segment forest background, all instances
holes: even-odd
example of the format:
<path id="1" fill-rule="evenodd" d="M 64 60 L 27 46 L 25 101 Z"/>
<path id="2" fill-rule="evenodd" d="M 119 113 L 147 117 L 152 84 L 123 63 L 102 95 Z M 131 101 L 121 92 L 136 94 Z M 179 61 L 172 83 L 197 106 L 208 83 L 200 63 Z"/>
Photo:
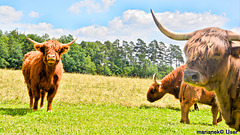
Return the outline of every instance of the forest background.
<path id="1" fill-rule="evenodd" d="M 158 73 L 158 78 L 162 78 L 169 73 L 175 68 L 172 67 L 177 67 L 184 63 L 184 60 L 182 51 L 178 45 L 168 45 L 160 41 L 154 40 L 147 44 L 143 40 L 139 38 L 135 44 L 133 41 L 128 42 L 123 40 L 123 41 L 116 39 L 114 42 L 106 41 L 102 44 L 100 41 L 90 42 L 82 41 L 80 44 L 76 43 L 72 44 L 68 53 L 67 53 L 62 56 L 62 60 L 64 67 L 65 72 L 76 73 L 91 74 L 95 75 L 96 74 L 110 76 L 140 77 L 141 78 L 151 77 L 154 73 Z M 28 37 L 36 41 L 41 43 L 45 41 L 50 39 L 49 35 L 45 34 L 41 36 L 34 34 L 29 34 L 19 33 L 17 29 L 13 30 L 4 32 L 0 30 L 0 68 L 15 69 L 22 69 L 22 61 L 24 56 L 27 52 L 34 51 L 34 45 L 25 38 Z M 74 39 L 72 35 L 64 35 L 59 38 L 55 39 L 62 43 L 68 43 Z"/>

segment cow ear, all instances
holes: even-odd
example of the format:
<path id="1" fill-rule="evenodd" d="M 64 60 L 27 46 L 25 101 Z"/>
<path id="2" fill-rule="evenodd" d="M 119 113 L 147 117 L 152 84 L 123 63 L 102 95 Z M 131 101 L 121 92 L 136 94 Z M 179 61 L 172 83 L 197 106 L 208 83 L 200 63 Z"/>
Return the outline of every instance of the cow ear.
<path id="1" fill-rule="evenodd" d="M 240 42 L 234 41 L 232 41 L 231 46 L 232 44 L 231 51 L 231 55 L 237 58 L 240 58 Z"/>
<path id="2" fill-rule="evenodd" d="M 60 53 L 63 54 L 68 52 L 70 48 L 70 47 L 66 45 L 62 45 L 62 47 Z"/>
<path id="3" fill-rule="evenodd" d="M 42 51 L 42 49 L 43 45 L 41 44 L 35 44 L 34 46 L 35 50 L 43 52 Z"/>

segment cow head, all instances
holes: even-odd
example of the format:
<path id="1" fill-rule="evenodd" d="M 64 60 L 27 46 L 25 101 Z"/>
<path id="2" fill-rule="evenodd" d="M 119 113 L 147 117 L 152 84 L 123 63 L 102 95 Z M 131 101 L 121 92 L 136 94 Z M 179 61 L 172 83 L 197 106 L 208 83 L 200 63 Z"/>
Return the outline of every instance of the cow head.
<path id="1" fill-rule="evenodd" d="M 162 86 L 161 82 L 157 82 L 156 78 L 156 74 L 153 75 L 153 79 L 154 83 L 149 87 L 147 94 L 147 99 L 149 102 L 153 102 L 162 98 L 167 92 L 163 89 L 162 90 Z"/>
<path id="2" fill-rule="evenodd" d="M 46 65 L 51 66 L 57 65 L 61 58 L 61 55 L 67 52 L 68 52 L 69 49 L 71 44 L 73 44 L 77 39 L 77 38 L 74 40 L 66 44 L 61 44 L 59 41 L 55 40 L 49 40 L 42 43 L 39 43 L 29 38 L 26 38 L 34 44 L 34 48 L 38 51 L 40 51 L 43 55 L 43 60 Z"/>
<path id="3" fill-rule="evenodd" d="M 224 30 L 217 28 L 208 28 L 196 31 L 194 35 L 189 39 L 184 48 L 184 51 L 187 58 L 187 63 L 186 61 L 187 68 L 184 72 L 184 81 L 191 84 L 198 86 L 203 86 L 210 90 L 214 90 L 218 88 L 222 82 L 227 76 L 231 66 L 231 57 L 239 58 L 239 47 L 235 47 L 233 42 L 228 39 L 229 31 Z"/>
<path id="4" fill-rule="evenodd" d="M 234 44 L 236 43 L 232 41 L 240 41 L 240 35 L 237 34 L 230 31 L 223 30 L 218 28 L 208 28 L 190 33 L 176 33 L 169 30 L 162 25 L 158 20 L 155 15 L 153 11 L 151 10 L 154 20 L 157 26 L 161 32 L 170 38 L 177 40 L 188 40 L 184 48 L 184 51 L 187 58 L 187 64 L 186 62 L 187 67 L 184 72 L 184 81 L 193 85 L 199 86 L 203 86 L 209 90 L 215 90 L 218 85 L 223 78 L 226 78 L 227 72 L 229 72 L 230 66 L 230 57 L 234 57 L 239 58 L 240 46 Z"/>

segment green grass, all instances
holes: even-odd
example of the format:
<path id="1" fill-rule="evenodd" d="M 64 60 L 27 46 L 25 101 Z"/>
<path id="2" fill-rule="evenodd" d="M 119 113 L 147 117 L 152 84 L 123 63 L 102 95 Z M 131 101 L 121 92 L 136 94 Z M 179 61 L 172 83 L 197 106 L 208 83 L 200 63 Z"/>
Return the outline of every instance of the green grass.
<path id="1" fill-rule="evenodd" d="M 183 124 L 179 122 L 181 114 L 179 101 L 170 95 L 166 95 L 161 100 L 154 103 L 149 103 L 146 99 L 146 92 L 152 81 L 151 79 L 126 78 L 97 76 L 77 74 L 72 74 L 64 73 L 63 79 L 61 82 L 59 90 L 53 102 L 53 113 L 46 112 L 46 103 L 45 108 L 34 111 L 28 109 L 29 103 L 29 99 L 21 71 L 9 70 L 4 70 L 0 69 L 0 134 L 57 134 L 196 134 L 197 131 L 207 131 L 225 130 L 230 128 L 223 121 L 216 126 L 212 126 L 212 117 L 209 106 L 200 105 L 200 111 L 190 111 L 189 117 L 191 124 Z"/>

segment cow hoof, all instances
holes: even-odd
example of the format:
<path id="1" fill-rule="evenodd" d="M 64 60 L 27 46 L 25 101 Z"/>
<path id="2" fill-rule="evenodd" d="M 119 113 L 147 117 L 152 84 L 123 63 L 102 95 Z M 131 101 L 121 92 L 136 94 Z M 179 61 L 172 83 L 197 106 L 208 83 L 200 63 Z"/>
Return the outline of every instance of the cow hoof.
<path id="1" fill-rule="evenodd" d="M 52 113 L 52 110 L 48 110 L 46 111 Z"/>
<path id="2" fill-rule="evenodd" d="M 33 107 L 33 111 L 37 111 L 39 109 L 34 109 Z"/>
<path id="3" fill-rule="evenodd" d="M 218 123 L 222 121 L 222 118 L 218 118 L 217 120 L 217 124 Z"/>
<path id="4" fill-rule="evenodd" d="M 190 122 L 188 121 L 181 120 L 180 123 L 190 124 Z"/>

